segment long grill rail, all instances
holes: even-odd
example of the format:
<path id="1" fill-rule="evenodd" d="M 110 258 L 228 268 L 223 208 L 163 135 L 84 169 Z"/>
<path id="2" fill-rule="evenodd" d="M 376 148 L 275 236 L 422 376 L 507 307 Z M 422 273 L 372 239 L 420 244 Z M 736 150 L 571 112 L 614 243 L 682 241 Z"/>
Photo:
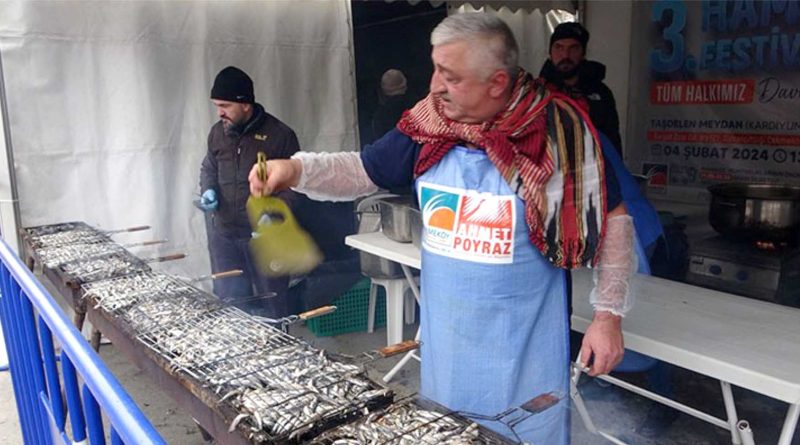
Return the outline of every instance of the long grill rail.
<path id="1" fill-rule="evenodd" d="M 216 398 L 216 409 L 233 431 L 237 430 L 253 443 L 306 443 L 313 440 L 313 444 L 354 443 L 468 443 L 492 445 L 509 442 L 487 433 L 473 423 L 449 414 L 446 410 L 430 411 L 407 401 L 393 404 L 393 392 L 368 378 L 363 364 L 332 357 L 301 339 L 292 336 L 265 321 L 226 304 L 178 277 L 152 271 L 147 263 L 110 239 L 109 234 L 78 221 L 26 229 L 23 237 L 29 255 L 43 266 L 56 271 L 55 276 L 80 293 L 82 301 L 107 315 L 110 320 L 162 359 L 162 366 L 172 375 L 181 375 L 199 388 L 207 388 Z"/>

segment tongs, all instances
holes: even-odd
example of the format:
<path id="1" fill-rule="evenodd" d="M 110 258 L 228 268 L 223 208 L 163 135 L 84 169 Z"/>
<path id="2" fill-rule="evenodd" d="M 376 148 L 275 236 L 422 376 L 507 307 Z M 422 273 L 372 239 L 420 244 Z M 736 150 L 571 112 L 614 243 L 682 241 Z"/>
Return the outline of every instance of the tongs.
<path id="1" fill-rule="evenodd" d="M 619 445 L 628 445 L 625 443 L 604 430 L 600 430 L 593 422 L 583 399 L 578 389 L 578 384 L 581 374 L 589 372 L 588 364 L 584 364 L 579 353 L 574 363 L 571 364 L 570 375 L 570 396 L 577 411 L 586 428 L 590 433 L 599 435 L 613 443 Z"/>

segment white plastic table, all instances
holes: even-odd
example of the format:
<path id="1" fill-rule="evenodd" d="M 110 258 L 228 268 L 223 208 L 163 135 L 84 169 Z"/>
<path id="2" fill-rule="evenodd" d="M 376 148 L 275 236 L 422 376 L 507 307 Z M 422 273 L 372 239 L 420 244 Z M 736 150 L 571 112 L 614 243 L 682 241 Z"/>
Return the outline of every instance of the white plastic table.
<path id="1" fill-rule="evenodd" d="M 738 420 L 730 385 L 735 385 L 786 402 L 789 406 L 778 445 L 790 445 L 800 415 L 800 309 L 792 308 L 653 277 L 636 275 L 633 285 L 637 296 L 634 307 L 622 323 L 626 348 L 719 380 L 721 384 L 728 419 L 720 419 L 612 378 L 604 376 L 609 381 L 731 431 L 733 444 L 741 440 L 736 427 Z M 407 267 L 420 269 L 420 252 L 414 245 L 394 242 L 379 232 L 348 236 L 345 241 L 347 245 L 399 263 Z M 583 269 L 573 272 L 573 307 L 572 328 L 584 333 L 592 318 L 592 308 L 587 299 L 592 285 L 591 270 Z M 387 337 L 390 345 L 402 341 L 403 296 L 387 294 Z"/>
<path id="2" fill-rule="evenodd" d="M 736 427 L 738 420 L 730 385 L 735 385 L 786 402 L 789 406 L 778 445 L 789 445 L 795 430 L 800 412 L 800 309 L 788 307 L 649 276 L 635 275 L 632 284 L 637 296 L 633 308 L 623 321 L 623 331 L 626 348 L 719 380 L 721 384 L 728 419 L 722 420 L 672 401 L 667 404 L 686 413 L 731 431 L 733 443 L 742 443 Z M 579 296 L 589 295 L 592 285 L 590 269 L 573 271 L 573 305 L 572 328 L 584 333 L 592 318 L 592 308 L 587 299 Z M 609 376 L 603 378 L 624 387 L 630 386 Z"/>

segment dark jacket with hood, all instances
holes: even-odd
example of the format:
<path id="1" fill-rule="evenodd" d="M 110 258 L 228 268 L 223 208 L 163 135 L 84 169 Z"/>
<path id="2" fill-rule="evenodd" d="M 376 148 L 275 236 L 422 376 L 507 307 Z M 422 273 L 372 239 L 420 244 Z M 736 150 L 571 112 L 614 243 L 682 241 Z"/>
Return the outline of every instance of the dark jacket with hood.
<path id="1" fill-rule="evenodd" d="M 217 122 L 212 128 L 208 137 L 208 151 L 202 163 L 200 180 L 201 192 L 210 189 L 215 189 L 219 203 L 217 211 L 212 213 L 213 227 L 226 236 L 250 238 L 251 230 L 245 207 L 249 194 L 248 174 L 257 160 L 257 153 L 262 150 L 269 159 L 286 159 L 299 150 L 299 143 L 293 130 L 285 124 L 265 111 L 261 104 L 254 104 L 253 114 L 250 120 L 240 128 L 225 133 L 222 121 Z"/>
<path id="2" fill-rule="evenodd" d="M 619 120 L 614 97 L 611 91 L 603 82 L 606 72 L 606 67 L 599 62 L 583 60 L 578 68 L 578 83 L 572 87 L 565 84 L 559 72 L 549 58 L 540 71 L 540 76 L 567 94 L 588 104 L 589 115 L 596 128 L 607 136 L 621 154 L 622 149 L 619 127 Z"/>

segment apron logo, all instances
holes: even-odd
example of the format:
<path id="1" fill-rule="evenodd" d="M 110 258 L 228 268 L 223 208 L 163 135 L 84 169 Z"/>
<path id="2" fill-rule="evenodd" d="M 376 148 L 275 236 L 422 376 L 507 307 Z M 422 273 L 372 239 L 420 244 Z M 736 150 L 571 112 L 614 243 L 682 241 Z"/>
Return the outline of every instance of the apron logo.
<path id="1" fill-rule="evenodd" d="M 482 263 L 511 263 L 513 258 L 514 209 L 513 196 L 496 196 L 479 193 L 451 190 L 428 184 L 420 186 L 420 203 L 424 229 L 423 244 L 426 250 L 450 257 Z"/>
<path id="2" fill-rule="evenodd" d="M 268 135 L 262 134 L 255 134 L 254 137 L 256 140 L 261 141 L 265 141 L 268 139 Z"/>
<path id="3" fill-rule="evenodd" d="M 459 220 L 453 245 L 454 249 L 481 256 L 496 257 L 510 256 L 513 238 L 512 225 L 513 207 L 510 199 L 505 199 L 464 196 L 461 201 L 461 206 L 459 210 Z"/>

